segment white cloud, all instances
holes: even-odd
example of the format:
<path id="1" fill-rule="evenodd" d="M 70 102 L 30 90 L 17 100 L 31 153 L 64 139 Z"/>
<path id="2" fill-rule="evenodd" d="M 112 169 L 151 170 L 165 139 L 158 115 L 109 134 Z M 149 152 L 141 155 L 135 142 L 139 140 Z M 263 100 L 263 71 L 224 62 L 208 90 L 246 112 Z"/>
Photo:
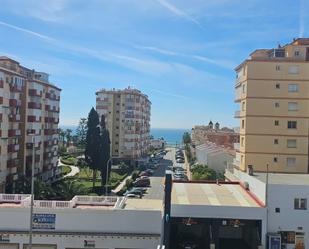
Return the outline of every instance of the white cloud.
<path id="1" fill-rule="evenodd" d="M 165 0 L 158 0 L 156 1 L 168 10 L 174 14 L 187 20 L 191 22 L 196 24 L 197 25 L 201 28 L 202 28 L 201 24 L 195 19 L 183 11 L 178 8 L 174 5 Z"/>
<path id="2" fill-rule="evenodd" d="M 0 25 L 13 29 L 19 31 L 26 33 L 41 39 L 48 41 L 53 41 L 54 39 L 50 37 L 33 31 L 28 29 L 22 28 L 18 26 L 13 25 L 2 21 L 0 21 Z"/>

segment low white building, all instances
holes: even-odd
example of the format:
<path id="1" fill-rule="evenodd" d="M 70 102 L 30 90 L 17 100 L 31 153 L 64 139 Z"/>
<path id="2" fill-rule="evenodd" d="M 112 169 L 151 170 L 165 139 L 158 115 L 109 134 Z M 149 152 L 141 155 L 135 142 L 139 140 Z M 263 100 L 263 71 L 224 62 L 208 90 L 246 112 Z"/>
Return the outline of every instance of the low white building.
<path id="1" fill-rule="evenodd" d="M 226 168 L 229 163 L 233 162 L 234 156 L 233 151 L 230 150 L 210 142 L 195 147 L 195 152 L 197 163 L 202 164 L 207 164 L 209 168 L 213 169 L 218 172 L 224 172 Z"/>
<path id="2" fill-rule="evenodd" d="M 117 197 L 75 196 L 71 201 L 35 201 L 33 221 L 33 248 L 40 249 L 62 249 L 97 248 L 101 249 L 112 248 L 157 248 L 161 241 L 162 215 L 162 201 L 156 200 L 150 200 L 128 199 Z M 29 238 L 30 212 L 30 199 L 28 195 L 0 195 L 0 249 L 11 249 L 28 248 Z"/>
<path id="3" fill-rule="evenodd" d="M 309 189 L 309 174 L 300 174 L 260 173 L 254 173 L 251 175 L 234 168 L 235 169 L 228 169 L 225 175 L 228 180 L 235 181 L 239 181 L 245 185 L 252 193 L 266 205 L 267 211 L 267 230 L 269 234 L 278 234 L 281 239 L 282 248 L 291 249 L 297 248 L 295 249 L 309 248 L 309 213 L 308 209 Z"/>
<path id="4" fill-rule="evenodd" d="M 153 147 L 155 149 L 164 149 L 166 145 L 166 141 L 163 139 L 151 139 L 150 142 L 150 147 Z"/>

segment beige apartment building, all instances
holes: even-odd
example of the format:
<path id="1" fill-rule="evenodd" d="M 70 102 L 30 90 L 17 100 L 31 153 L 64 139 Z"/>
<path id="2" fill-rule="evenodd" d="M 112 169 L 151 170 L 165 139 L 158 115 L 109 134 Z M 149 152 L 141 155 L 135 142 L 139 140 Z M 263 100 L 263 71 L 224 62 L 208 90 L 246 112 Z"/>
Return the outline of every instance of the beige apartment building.
<path id="1" fill-rule="evenodd" d="M 253 166 L 254 171 L 266 171 L 269 164 L 269 172 L 298 173 L 308 173 L 308 146 L 309 124 L 309 38 L 300 38 L 292 41 L 291 43 L 284 46 L 272 49 L 259 49 L 251 53 L 249 58 L 236 68 L 237 76 L 235 88 L 236 90 L 236 102 L 240 104 L 240 110 L 235 113 L 235 117 L 240 118 L 240 146 L 236 158 L 235 163 L 241 170 L 246 171 L 249 165 Z"/>
<path id="2" fill-rule="evenodd" d="M 58 134 L 60 89 L 49 82 L 48 78 L 48 74 L 31 70 L 22 66 L 16 61 L 1 55 L 0 60 L 0 153 L 0 192 L 4 192 L 6 187 L 13 187 L 15 181 L 22 176 L 31 176 L 33 145 L 35 152 L 35 176 L 43 180 L 47 180 L 53 177 L 56 170 L 58 158 Z"/>
<path id="3" fill-rule="evenodd" d="M 138 90 L 129 87 L 123 90 L 115 90 L 117 89 L 107 90 L 103 89 L 97 92 L 96 107 L 99 116 L 105 115 L 106 119 L 107 129 L 109 130 L 111 142 L 111 156 L 115 158 L 132 159 L 136 159 L 146 153 L 150 145 L 150 115 L 151 103 L 148 98 L 149 97 Z"/>

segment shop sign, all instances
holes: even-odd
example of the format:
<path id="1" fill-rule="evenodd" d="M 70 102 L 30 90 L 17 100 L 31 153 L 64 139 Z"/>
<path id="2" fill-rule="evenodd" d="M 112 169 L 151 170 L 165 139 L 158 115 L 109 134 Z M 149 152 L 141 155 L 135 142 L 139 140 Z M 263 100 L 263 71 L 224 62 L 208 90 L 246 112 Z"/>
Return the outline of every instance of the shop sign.
<path id="1" fill-rule="evenodd" d="M 274 235 L 268 235 L 268 246 L 269 244 L 268 248 L 271 249 L 281 249 L 281 235 L 277 234 L 272 234 Z"/>
<path id="2" fill-rule="evenodd" d="M 54 214 L 34 214 L 33 216 L 33 220 L 32 225 L 33 229 L 49 229 L 47 230 L 53 229 L 51 230 L 55 229 L 55 225 L 56 215 Z"/>
<path id="3" fill-rule="evenodd" d="M 304 237 L 304 233 L 296 233 L 295 240 L 295 249 L 304 249 L 305 247 Z"/>
<path id="4" fill-rule="evenodd" d="M 293 231 L 282 231 L 280 232 L 281 234 L 281 239 L 283 244 L 295 244 L 295 232 Z"/>
<path id="5" fill-rule="evenodd" d="M 95 248 L 95 241 L 93 240 L 84 240 L 84 247 L 87 248 Z"/>
<path id="6" fill-rule="evenodd" d="M 0 234 L 0 243 L 3 242 L 10 242 L 9 234 Z"/>

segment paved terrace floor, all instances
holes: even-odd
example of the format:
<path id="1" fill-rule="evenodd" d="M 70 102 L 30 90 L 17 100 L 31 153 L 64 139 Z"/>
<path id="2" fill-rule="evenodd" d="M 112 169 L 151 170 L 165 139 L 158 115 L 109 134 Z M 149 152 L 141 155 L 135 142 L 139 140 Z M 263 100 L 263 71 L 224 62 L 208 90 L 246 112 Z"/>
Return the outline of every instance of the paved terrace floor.
<path id="1" fill-rule="evenodd" d="M 222 183 L 218 184 L 214 183 L 194 183 L 190 182 L 184 183 L 174 182 L 172 186 L 172 204 L 193 205 L 199 205 L 222 206 L 230 206 L 253 207 L 261 207 L 239 184 L 228 184 Z"/>

